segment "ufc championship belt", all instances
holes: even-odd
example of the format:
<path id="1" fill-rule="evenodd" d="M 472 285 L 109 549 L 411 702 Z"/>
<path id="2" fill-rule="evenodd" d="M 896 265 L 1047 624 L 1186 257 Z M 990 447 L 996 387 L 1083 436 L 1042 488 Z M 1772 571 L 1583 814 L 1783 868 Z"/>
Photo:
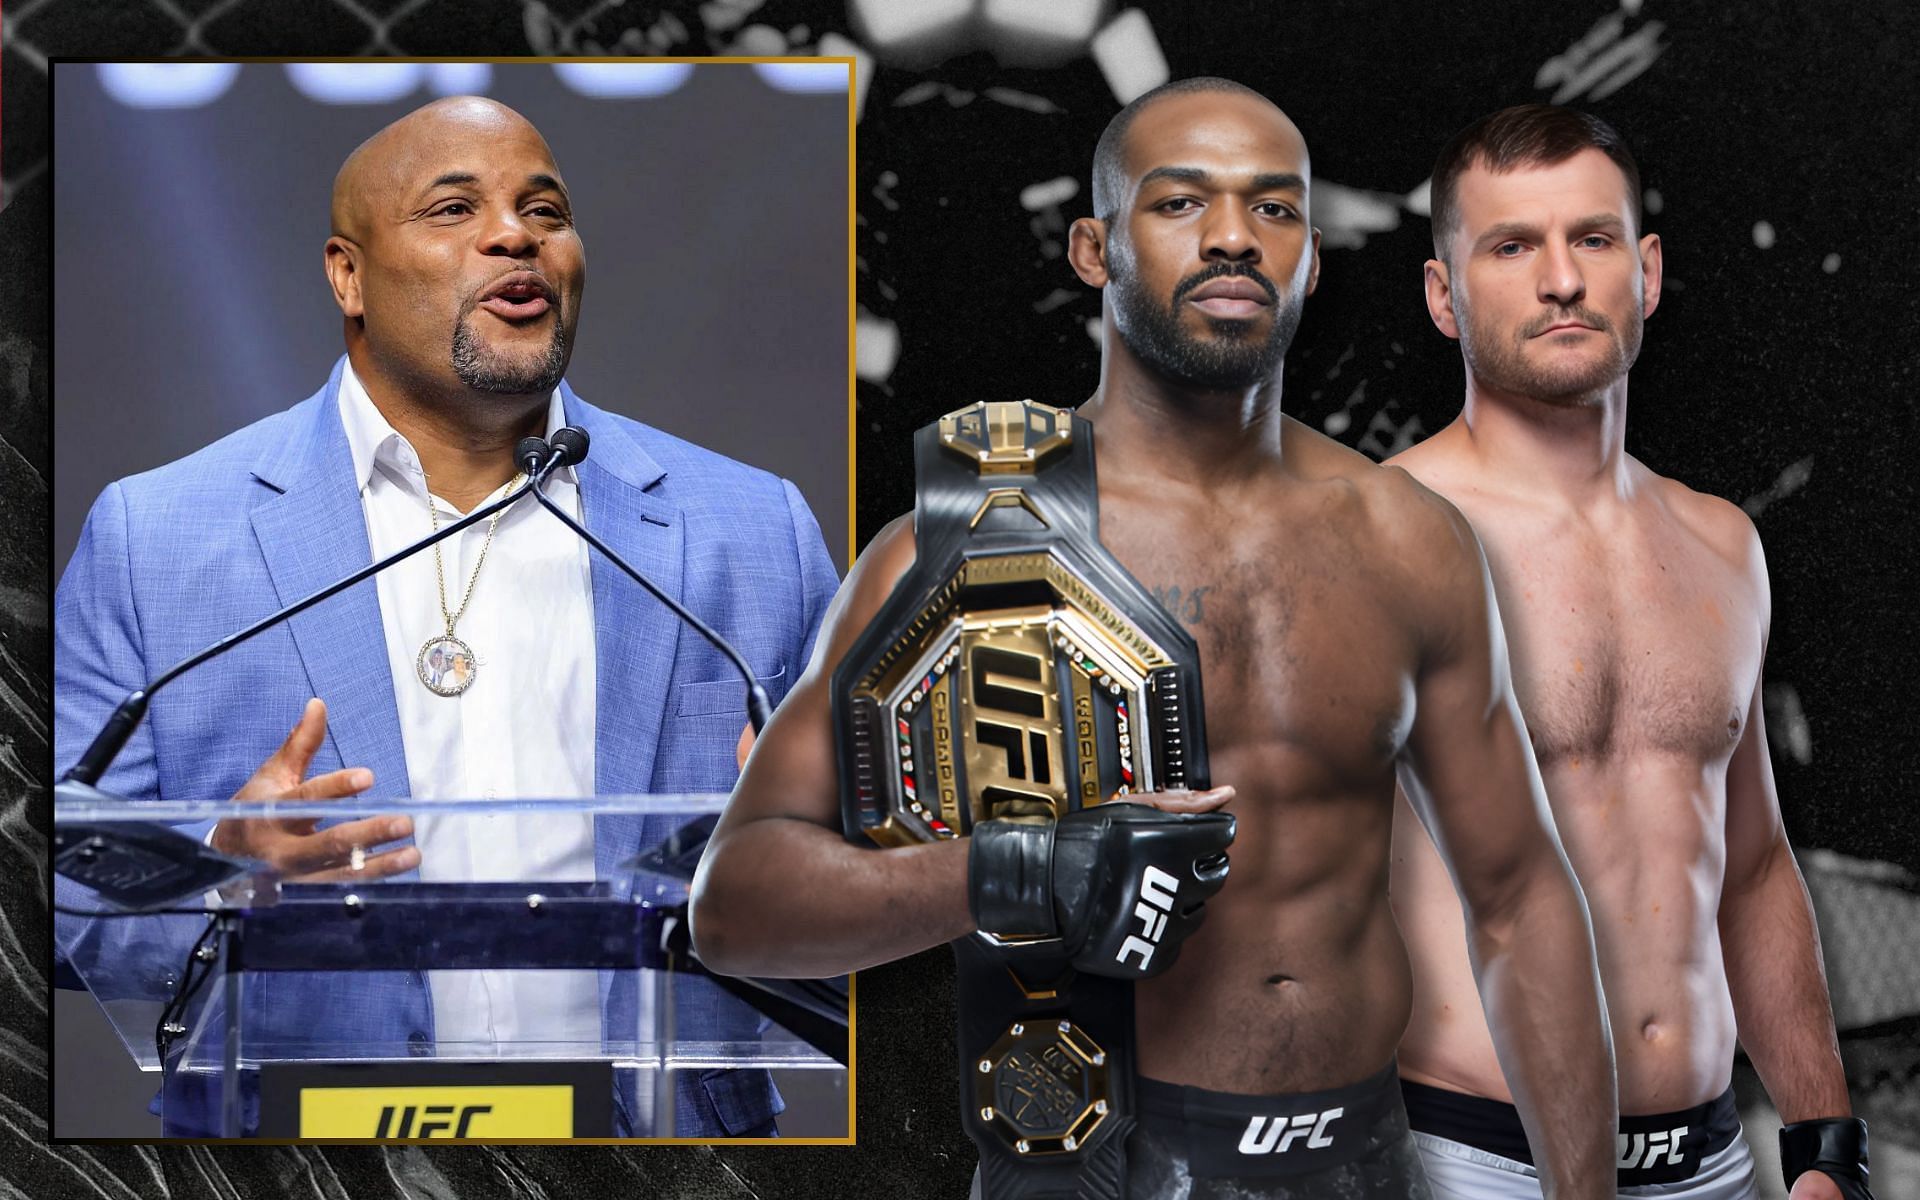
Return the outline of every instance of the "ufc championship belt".
<path id="1" fill-rule="evenodd" d="M 974 404 L 919 430 L 916 440 L 916 561 L 835 673 L 832 686 L 845 833 L 853 841 L 895 846 L 967 836 L 977 822 L 999 817 L 1040 822 L 1132 793 L 1209 786 L 1197 646 L 1189 635 L 1099 542 L 1092 425 L 1068 411 L 1029 401 Z M 984 1197 L 1120 1197 L 1124 1191 L 1124 1142 L 1133 1125 L 1133 984 L 1073 971 L 1057 938 L 1015 938 L 980 932 L 955 941 L 963 1122 L 980 1151 Z"/>

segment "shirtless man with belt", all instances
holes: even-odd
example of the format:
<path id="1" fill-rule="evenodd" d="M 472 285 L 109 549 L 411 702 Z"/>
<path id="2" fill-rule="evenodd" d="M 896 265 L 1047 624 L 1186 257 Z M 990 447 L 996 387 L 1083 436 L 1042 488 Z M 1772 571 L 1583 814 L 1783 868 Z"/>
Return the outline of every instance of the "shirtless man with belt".
<path id="1" fill-rule="evenodd" d="M 1147 94 L 1114 118 L 1094 157 L 1094 217 L 1074 223 L 1069 257 L 1079 277 L 1105 294 L 1101 386 L 1079 411 L 1095 425 L 1101 540 L 1192 632 L 1200 649 L 1215 792 L 1136 797 L 1175 814 L 1232 805 L 1239 831 L 1226 884 L 1166 972 L 1136 985 L 1140 1125 L 1127 1145 L 1130 1196 L 1427 1196 L 1393 1088 L 1392 1059 L 1409 1011 L 1408 962 L 1385 895 L 1396 772 L 1414 779 L 1467 902 L 1480 979 L 1538 1156 L 1561 1197 L 1610 1195 L 1614 1081 L 1584 905 L 1555 839 L 1510 686 L 1485 567 L 1472 531 L 1453 508 L 1397 470 L 1382 469 L 1280 413 L 1282 360 L 1318 271 L 1305 141 L 1268 100 L 1224 80 L 1185 80 Z M 693 933 L 698 954 L 714 970 L 768 976 L 830 976 L 903 957 L 973 933 L 968 838 L 883 850 L 852 847 L 841 836 L 828 677 L 914 558 L 913 524 L 891 523 L 857 562 L 832 609 L 812 665 L 757 743 L 695 882 Z M 1273 1119 L 1339 1107 L 1356 1117 L 1322 1122 L 1310 1171 L 1295 1171 L 1307 1140 L 1254 1135 Z"/>
<path id="2" fill-rule="evenodd" d="M 1454 423 L 1392 461 L 1459 506 L 1483 540 L 1510 646 L 1515 684 L 1558 827 L 1590 903 L 1619 1066 L 1619 1194 L 1716 1199 L 1754 1195 L 1753 1167 L 1733 1107 L 1730 1076 L 1737 1032 L 1789 1127 L 1782 1148 L 1794 1200 L 1865 1197 L 1864 1128 L 1851 1120 L 1812 913 L 1780 820 L 1762 722 L 1761 673 L 1771 612 L 1765 567 L 1754 527 L 1738 507 L 1657 475 L 1624 452 L 1628 372 L 1661 292 L 1661 241 L 1641 229 L 1638 170 L 1616 131 L 1590 116 L 1542 104 L 1500 111 L 1468 128 L 1442 151 L 1432 186 L 1435 258 L 1426 263 L 1426 300 L 1435 325 L 1460 342 L 1466 366 L 1465 408 Z M 1415 964 L 1413 1019 L 1399 1059 L 1413 1125 L 1438 1196 L 1493 1200 L 1541 1194 L 1471 973 L 1453 886 L 1427 835 L 1402 804 L 1394 835 L 1393 900 Z"/>

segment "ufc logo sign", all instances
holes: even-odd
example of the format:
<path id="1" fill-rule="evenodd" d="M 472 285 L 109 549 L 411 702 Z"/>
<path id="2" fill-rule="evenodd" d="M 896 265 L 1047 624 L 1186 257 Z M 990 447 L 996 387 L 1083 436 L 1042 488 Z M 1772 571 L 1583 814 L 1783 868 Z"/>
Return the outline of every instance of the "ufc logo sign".
<path id="1" fill-rule="evenodd" d="M 1333 1139 L 1327 1135 L 1327 1127 L 1344 1113 L 1344 1106 L 1320 1112 L 1299 1114 L 1291 1117 L 1253 1117 L 1243 1134 L 1238 1147 L 1240 1154 L 1255 1155 L 1287 1152 L 1296 1141 L 1304 1137 L 1309 1148 L 1320 1149 L 1333 1145 Z"/>
<path id="2" fill-rule="evenodd" d="M 966 765 L 968 781 L 990 812 L 1012 804 L 1014 812 L 1057 814 L 1065 809 L 1067 776 L 1061 760 L 1059 703 L 1053 685 L 1053 667 L 1043 627 L 1000 635 L 994 643 L 971 643 L 966 652 L 968 685 L 962 694 L 962 723 L 972 734 Z"/>
<path id="3" fill-rule="evenodd" d="M 390 1105 L 382 1107 L 374 1138 L 430 1138 L 434 1137 L 465 1138 L 469 1136 L 469 1126 L 474 1118 L 492 1111 L 492 1105 L 430 1105 L 422 1109 L 409 1105 L 402 1107 Z M 416 1112 L 420 1115 L 419 1125 L 415 1125 Z"/>
<path id="4" fill-rule="evenodd" d="M 1683 1160 L 1682 1139 L 1689 1129 L 1685 1125 L 1668 1131 L 1658 1131 L 1648 1134 L 1618 1134 L 1619 1154 L 1617 1166 L 1621 1169 L 1647 1168 L 1662 1164 L 1680 1164 Z"/>
<path id="5" fill-rule="evenodd" d="M 1145 869 L 1141 879 L 1142 900 L 1135 905 L 1134 916 L 1141 924 L 1141 933 L 1127 938 L 1115 958 L 1124 966 L 1130 955 L 1138 954 L 1140 970 L 1146 970 L 1165 928 L 1168 914 L 1172 911 L 1179 881 L 1172 875 L 1149 864 Z"/>

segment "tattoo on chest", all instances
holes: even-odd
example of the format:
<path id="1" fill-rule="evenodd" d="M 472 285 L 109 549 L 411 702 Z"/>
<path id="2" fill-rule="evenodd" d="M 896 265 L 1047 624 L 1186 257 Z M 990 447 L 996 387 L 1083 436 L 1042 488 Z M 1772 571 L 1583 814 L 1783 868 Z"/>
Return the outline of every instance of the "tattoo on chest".
<path id="1" fill-rule="evenodd" d="M 1154 586 L 1150 589 L 1154 599 L 1177 620 L 1189 627 L 1204 624 L 1203 597 L 1214 588 L 1210 585 L 1193 586 L 1183 590 L 1180 586 Z"/>

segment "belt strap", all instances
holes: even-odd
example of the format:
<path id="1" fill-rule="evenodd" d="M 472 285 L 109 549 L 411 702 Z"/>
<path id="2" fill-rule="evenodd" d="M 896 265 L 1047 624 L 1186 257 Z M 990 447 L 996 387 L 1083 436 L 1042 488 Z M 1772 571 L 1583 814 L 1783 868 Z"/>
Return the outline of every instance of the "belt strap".
<path id="1" fill-rule="evenodd" d="M 975 404 L 920 430 L 916 437 L 915 563 L 837 668 L 832 682 L 844 831 L 853 841 L 900 845 L 965 836 L 977 820 L 1009 816 L 1043 822 L 1129 792 L 1208 786 L 1198 649 L 1191 636 L 1100 543 L 1092 425 L 1069 412 L 1028 401 Z M 1055 941 L 977 935 L 955 942 L 964 1125 L 980 1149 L 985 1200 L 1118 1200 L 1125 1192 L 1124 1142 L 1133 1125 L 1133 984 L 1077 974 Z"/>

